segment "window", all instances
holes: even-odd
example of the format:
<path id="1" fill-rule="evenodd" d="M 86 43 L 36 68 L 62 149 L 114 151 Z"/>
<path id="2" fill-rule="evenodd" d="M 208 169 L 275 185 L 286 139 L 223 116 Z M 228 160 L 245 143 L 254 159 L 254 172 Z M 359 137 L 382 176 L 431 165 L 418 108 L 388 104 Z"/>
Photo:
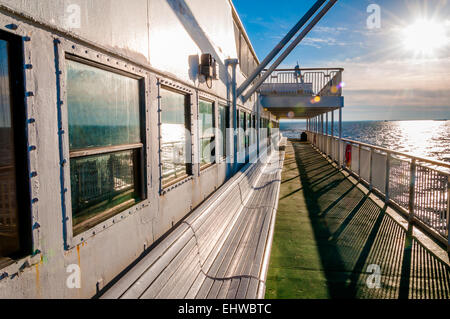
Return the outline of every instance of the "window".
<path id="1" fill-rule="evenodd" d="M 95 64 L 73 57 L 68 56 L 66 62 L 66 76 L 69 135 L 71 192 L 73 233 L 77 235 L 87 230 L 113 216 L 131 207 L 145 198 L 142 182 L 143 173 L 143 145 L 141 136 L 140 115 L 141 110 L 140 91 L 140 80 L 129 75 L 119 74 Z"/>
<path id="2" fill-rule="evenodd" d="M 237 21 L 235 19 L 234 24 L 234 29 L 236 48 L 237 56 L 239 60 L 241 72 L 247 77 L 255 70 L 258 65 L 257 59 L 256 59 L 251 50 L 251 45 L 247 42 L 243 32 L 239 29 Z M 250 97 L 250 101 L 253 99 Z"/>
<path id="3" fill-rule="evenodd" d="M 256 116 L 254 115 L 252 115 L 252 139 L 251 143 L 254 144 L 257 142 L 256 133 L 257 132 L 256 129 Z"/>
<path id="4" fill-rule="evenodd" d="M 228 156 L 227 155 L 227 130 L 229 127 L 229 120 L 230 122 L 229 113 L 229 109 L 227 106 L 219 105 L 219 127 L 221 134 L 221 155 L 224 157 Z"/>
<path id="5" fill-rule="evenodd" d="M 233 24 L 234 26 L 235 41 L 236 47 L 237 57 L 241 58 L 240 57 L 240 42 L 241 40 L 239 26 L 238 28 L 237 24 L 235 20 Z"/>
<path id="6" fill-rule="evenodd" d="M 162 87 L 160 92 L 161 118 L 160 135 L 161 137 L 160 144 L 161 154 L 161 178 L 162 187 L 166 187 L 171 184 L 183 179 L 192 174 L 191 171 L 191 156 L 190 109 L 188 96 Z"/>
<path id="7" fill-rule="evenodd" d="M 24 99 L 24 80 L 22 74 L 23 66 L 22 43 L 21 38 L 4 32 L 0 31 L 0 160 L 0 268 L 12 262 L 12 259 L 21 257 L 31 252 L 31 217 L 29 204 L 30 200 L 28 191 L 29 187 L 28 180 L 28 170 L 26 150 L 27 145 L 26 140 L 25 116 L 23 103 Z"/>
<path id="8" fill-rule="evenodd" d="M 241 69 L 241 70 L 246 77 L 248 76 L 249 72 L 249 64 L 248 66 L 250 52 L 248 44 L 243 35 L 244 34 L 241 34 L 240 47 L 240 57 L 239 61 Z"/>
<path id="9" fill-rule="evenodd" d="M 239 151 L 241 152 L 245 150 L 245 114 L 243 111 L 239 111 Z"/>
<path id="10" fill-rule="evenodd" d="M 214 104 L 211 102 L 199 100 L 199 137 L 200 159 L 200 163 L 201 167 L 207 165 L 209 165 L 215 162 L 215 137 Z"/>
<path id="11" fill-rule="evenodd" d="M 247 149 L 250 145 L 251 123 L 251 117 L 249 113 L 246 113 L 246 147 Z"/>

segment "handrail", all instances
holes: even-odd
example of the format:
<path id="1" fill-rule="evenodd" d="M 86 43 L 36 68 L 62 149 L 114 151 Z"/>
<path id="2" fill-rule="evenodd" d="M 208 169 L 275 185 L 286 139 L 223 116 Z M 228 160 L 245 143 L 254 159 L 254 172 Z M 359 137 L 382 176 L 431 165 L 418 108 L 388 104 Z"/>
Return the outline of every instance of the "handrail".
<path id="1" fill-rule="evenodd" d="M 342 96 L 342 84 L 341 86 L 343 68 L 300 68 L 298 69 L 286 69 L 273 72 L 264 82 L 261 91 L 267 90 L 285 92 L 284 90 L 294 90 L 297 95 L 297 90 L 303 90 L 311 95 L 322 96 Z M 296 85 L 296 87 L 292 87 L 292 85 Z M 270 87 L 274 85 L 275 87 Z"/>
<path id="2" fill-rule="evenodd" d="M 293 72 L 297 70 L 304 71 L 316 71 L 314 70 L 321 71 L 337 71 L 344 72 L 345 69 L 344 68 L 340 68 L 336 67 L 338 68 L 303 68 L 297 69 L 293 68 L 283 69 L 276 69 L 272 72 L 286 72 L 291 71 Z M 263 71 L 265 72 L 269 70 L 265 69 Z"/>
<path id="3" fill-rule="evenodd" d="M 365 147 L 370 148 L 384 152 L 409 158 L 414 159 L 418 161 L 428 163 L 433 165 L 442 166 L 450 169 L 450 163 L 448 163 L 441 161 L 425 157 L 421 157 L 402 152 L 392 150 L 382 147 L 365 143 L 348 139 L 344 138 L 340 140 L 353 144 L 358 145 Z M 324 134 L 322 135 L 330 137 L 337 139 L 339 139 L 338 137 Z M 320 135 L 321 135 L 323 134 L 311 132 L 312 133 Z"/>
<path id="4" fill-rule="evenodd" d="M 450 252 L 450 163 L 409 154 L 366 143 L 338 137 L 315 131 L 306 130 L 310 133 L 309 139 L 314 146 L 325 155 L 335 162 L 341 167 L 357 177 L 361 181 L 368 185 L 370 190 L 377 191 L 384 199 L 386 204 L 391 204 L 396 207 L 407 216 L 408 222 L 416 224 L 432 236 L 447 245 L 448 252 Z M 365 159 L 362 158 L 362 150 L 370 153 L 365 155 Z M 343 156 L 342 149 L 345 149 L 345 156 Z M 355 157 L 351 153 L 356 152 Z M 374 157 L 377 152 L 379 156 Z"/>

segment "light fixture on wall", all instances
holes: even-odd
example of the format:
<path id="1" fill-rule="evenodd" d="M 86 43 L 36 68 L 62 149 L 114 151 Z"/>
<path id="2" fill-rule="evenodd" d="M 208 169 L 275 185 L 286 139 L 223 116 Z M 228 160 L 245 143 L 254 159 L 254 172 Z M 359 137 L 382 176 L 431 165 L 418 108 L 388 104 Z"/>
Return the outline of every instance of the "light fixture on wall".
<path id="1" fill-rule="evenodd" d="M 212 81 L 213 79 L 217 79 L 217 63 L 215 59 L 213 58 L 211 54 L 202 54 L 201 57 L 201 63 L 199 67 L 200 69 L 200 74 L 204 76 L 207 85 L 211 90 L 212 86 Z"/>

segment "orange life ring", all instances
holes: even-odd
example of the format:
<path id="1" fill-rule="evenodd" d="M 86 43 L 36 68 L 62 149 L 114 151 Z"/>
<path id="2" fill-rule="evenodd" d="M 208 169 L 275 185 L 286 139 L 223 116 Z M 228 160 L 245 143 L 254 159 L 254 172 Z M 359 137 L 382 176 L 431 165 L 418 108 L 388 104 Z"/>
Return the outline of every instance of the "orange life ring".
<path id="1" fill-rule="evenodd" d="M 351 166 L 352 150 L 352 145 L 348 144 L 346 146 L 345 156 L 347 165 L 347 167 L 350 167 Z"/>

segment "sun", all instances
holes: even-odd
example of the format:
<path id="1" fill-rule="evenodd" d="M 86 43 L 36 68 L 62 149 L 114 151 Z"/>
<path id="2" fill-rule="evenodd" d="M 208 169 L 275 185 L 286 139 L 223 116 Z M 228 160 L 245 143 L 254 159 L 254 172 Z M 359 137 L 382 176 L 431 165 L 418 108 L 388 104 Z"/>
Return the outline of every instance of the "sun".
<path id="1" fill-rule="evenodd" d="M 430 56 L 435 55 L 436 51 L 444 47 L 448 44 L 448 38 L 446 32 L 446 28 L 445 24 L 430 20 L 420 19 L 412 24 L 404 28 L 402 32 L 403 45 L 406 50 L 413 52 L 417 56 Z"/>

